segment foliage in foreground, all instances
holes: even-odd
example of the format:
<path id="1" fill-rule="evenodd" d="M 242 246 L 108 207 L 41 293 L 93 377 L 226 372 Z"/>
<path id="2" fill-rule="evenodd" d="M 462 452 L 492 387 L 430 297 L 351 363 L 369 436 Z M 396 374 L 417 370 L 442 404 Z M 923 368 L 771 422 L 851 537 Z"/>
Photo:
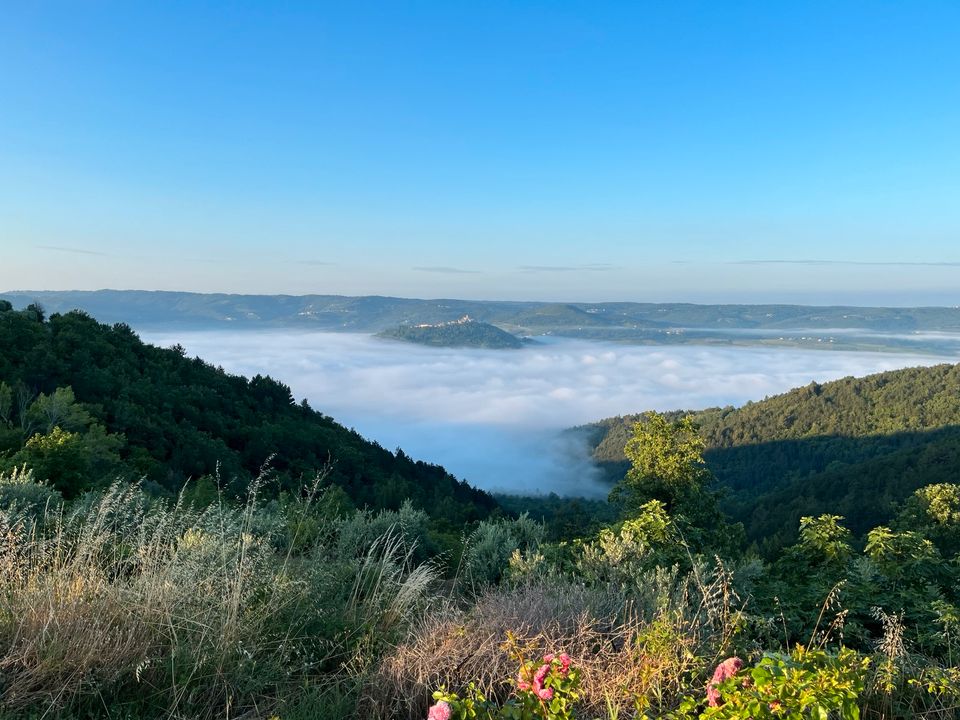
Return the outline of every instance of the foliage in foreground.
<path id="1" fill-rule="evenodd" d="M 215 718 L 275 707 L 287 699 L 287 715 L 295 718 L 297 698 L 338 697 L 353 677 L 345 668 L 361 671 L 419 610 L 437 574 L 434 564 L 413 561 L 425 515 L 408 507 L 401 513 L 362 514 L 342 517 L 322 513 L 323 498 L 261 502 L 256 482 L 244 507 L 216 503 L 202 510 L 182 502 L 169 506 L 151 498 L 134 485 L 116 484 L 100 494 L 83 497 L 71 506 L 48 502 L 40 512 L 16 498 L 0 511 L 0 711 L 61 717 L 85 716 Z M 44 485 L 23 492 L 29 483 L 20 476 L 0 483 L 0 489 L 15 487 L 28 499 L 44 496 Z"/>
<path id="2" fill-rule="evenodd" d="M 938 659 L 918 653 L 917 636 L 899 615 L 876 614 L 881 633 L 858 652 L 842 646 L 847 612 L 838 593 L 820 606 L 818 622 L 802 652 L 781 634 L 789 619 L 765 613 L 750 597 L 764 573 L 757 562 L 730 566 L 698 555 L 676 555 L 671 520 L 657 500 L 643 506 L 639 517 L 584 543 L 549 547 L 529 519 L 492 521 L 469 542 L 460 567 L 492 568 L 489 557 L 504 558 L 504 538 L 530 540 L 496 578 L 464 569 L 460 580 L 442 581 L 440 567 L 417 550 L 429 539 L 429 518 L 408 505 L 397 512 L 344 512 L 329 493 L 263 502 L 256 484 L 245 507 L 161 503 L 133 486 L 118 485 L 65 506 L 57 493 L 20 471 L 0 478 L 0 717 L 216 718 L 277 716 L 283 720 L 332 717 L 424 718 L 434 690 L 453 710 L 467 705 L 516 718 L 788 717 L 786 708 L 808 708 L 795 717 L 831 717 L 855 707 L 862 717 L 953 717 L 960 672 L 951 661 L 955 626 L 946 623 Z M 808 562 L 850 561 L 850 552 L 832 527 L 812 524 Z M 710 707 L 706 692 L 714 666 L 733 654 L 747 659 L 748 668 L 717 688 L 724 704 Z M 949 519 L 942 488 L 917 502 Z"/>

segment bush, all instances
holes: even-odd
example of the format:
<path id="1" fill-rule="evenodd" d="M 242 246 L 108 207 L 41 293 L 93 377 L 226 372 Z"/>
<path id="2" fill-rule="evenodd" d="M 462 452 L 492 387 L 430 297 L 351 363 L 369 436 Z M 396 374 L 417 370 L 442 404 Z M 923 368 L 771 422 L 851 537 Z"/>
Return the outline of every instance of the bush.
<path id="1" fill-rule="evenodd" d="M 788 717 L 825 719 L 834 714 L 846 720 L 860 717 L 859 697 L 864 688 L 865 679 L 870 660 L 849 649 L 841 649 L 836 654 L 819 649 L 810 650 L 798 645 L 791 654 L 765 654 L 756 665 L 748 670 L 740 670 L 742 663 L 738 658 L 730 658 L 719 666 L 707 694 L 707 707 L 701 711 L 696 710 L 703 702 L 696 698 L 688 698 L 681 704 L 679 713 L 672 714 L 672 718 L 710 718 L 740 720 Z"/>
<path id="2" fill-rule="evenodd" d="M 509 681 L 518 666 L 514 646 L 522 648 L 525 657 L 537 657 L 564 647 L 580 671 L 578 709 L 592 718 L 612 712 L 663 711 L 673 707 L 692 682 L 698 682 L 709 662 L 731 647 L 741 626 L 741 614 L 729 589 L 729 574 L 719 568 L 714 572 L 701 567 L 696 572 L 677 577 L 670 573 L 650 572 L 649 607 L 615 585 L 586 586 L 570 577 L 550 577 L 517 584 L 486 587 L 467 608 L 455 601 L 433 605 L 413 627 L 406 640 L 387 652 L 369 678 L 359 710 L 366 716 L 386 718 L 424 718 L 429 698 L 424 689 L 441 687 L 467 698 L 470 684 L 489 701 L 502 707 L 516 687 Z M 514 643 L 504 646 L 503 637 L 514 637 Z"/>
<path id="3" fill-rule="evenodd" d="M 57 507 L 62 501 L 62 496 L 53 488 L 45 484 L 35 481 L 33 471 L 21 466 L 4 473 L 0 473 L 0 510 L 10 511 L 15 510 L 31 514 L 41 513 L 49 507 Z"/>
<path id="4" fill-rule="evenodd" d="M 510 564 L 511 557 L 515 551 L 526 552 L 534 551 L 545 537 L 545 530 L 542 524 L 531 519 L 526 512 L 515 519 L 503 519 L 480 522 L 475 531 L 468 537 L 464 554 L 464 565 L 468 578 L 477 585 L 481 586 L 498 582 L 503 576 Z"/>

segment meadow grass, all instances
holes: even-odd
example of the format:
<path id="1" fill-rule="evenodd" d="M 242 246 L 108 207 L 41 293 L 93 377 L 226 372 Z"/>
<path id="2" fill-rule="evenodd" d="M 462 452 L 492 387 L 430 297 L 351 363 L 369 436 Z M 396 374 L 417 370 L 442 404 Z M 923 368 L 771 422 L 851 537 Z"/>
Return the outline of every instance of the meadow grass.
<path id="1" fill-rule="evenodd" d="M 148 498 L 136 485 L 116 484 L 69 507 L 50 502 L 40 512 L 20 511 L 15 505 L 0 513 L 0 710 L 26 717 L 38 713 L 46 717 L 155 717 L 212 718 L 268 715 L 283 704 L 291 717 L 311 698 L 326 707 L 347 704 L 370 661 L 412 615 L 438 574 L 432 563 L 412 563 L 413 543 L 392 525 L 378 536 L 365 539 L 363 525 L 373 525 L 371 515 L 320 518 L 308 545 L 300 542 L 301 501 L 263 503 L 256 482 L 240 508 L 220 501 L 200 510 L 180 501 L 171 505 Z M 346 547 L 336 542 L 342 536 L 360 537 Z"/>

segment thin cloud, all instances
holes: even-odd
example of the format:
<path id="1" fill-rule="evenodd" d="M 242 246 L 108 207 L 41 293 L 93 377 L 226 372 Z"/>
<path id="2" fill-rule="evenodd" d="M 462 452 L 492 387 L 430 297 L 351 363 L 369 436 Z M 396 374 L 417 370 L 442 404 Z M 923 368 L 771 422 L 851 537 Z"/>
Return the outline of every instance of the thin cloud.
<path id="1" fill-rule="evenodd" d="M 412 268 L 414 271 L 443 274 L 480 274 L 481 271 L 447 266 L 417 266 Z"/>
<path id="2" fill-rule="evenodd" d="M 35 248 L 40 249 L 61 252 L 97 256 L 107 256 L 107 253 L 79 248 L 73 248 L 60 246 L 44 245 L 36 245 Z"/>
<path id="3" fill-rule="evenodd" d="M 517 267 L 520 272 L 534 273 L 545 272 L 545 273 L 554 272 L 562 273 L 567 272 L 580 272 L 584 271 L 597 272 L 609 271 L 615 268 L 615 265 L 600 263 L 573 266 L 554 266 L 532 265 L 524 265 Z"/>
<path id="4" fill-rule="evenodd" d="M 758 265 L 781 264 L 817 266 L 875 266 L 898 267 L 960 267 L 960 261 L 862 261 L 795 259 L 784 259 L 780 260 L 766 259 L 752 259 L 748 260 L 731 261 L 726 264 L 745 265 Z"/>

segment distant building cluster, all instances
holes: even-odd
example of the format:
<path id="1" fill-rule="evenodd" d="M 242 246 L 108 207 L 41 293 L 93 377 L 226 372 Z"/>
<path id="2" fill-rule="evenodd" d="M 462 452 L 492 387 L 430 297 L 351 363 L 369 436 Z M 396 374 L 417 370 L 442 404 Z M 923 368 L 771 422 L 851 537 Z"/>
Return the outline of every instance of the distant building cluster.
<path id="1" fill-rule="evenodd" d="M 417 328 L 435 328 L 468 324 L 476 321 L 468 315 L 465 315 L 456 320 L 443 322 L 434 324 L 428 323 L 423 323 L 413 326 Z"/>

